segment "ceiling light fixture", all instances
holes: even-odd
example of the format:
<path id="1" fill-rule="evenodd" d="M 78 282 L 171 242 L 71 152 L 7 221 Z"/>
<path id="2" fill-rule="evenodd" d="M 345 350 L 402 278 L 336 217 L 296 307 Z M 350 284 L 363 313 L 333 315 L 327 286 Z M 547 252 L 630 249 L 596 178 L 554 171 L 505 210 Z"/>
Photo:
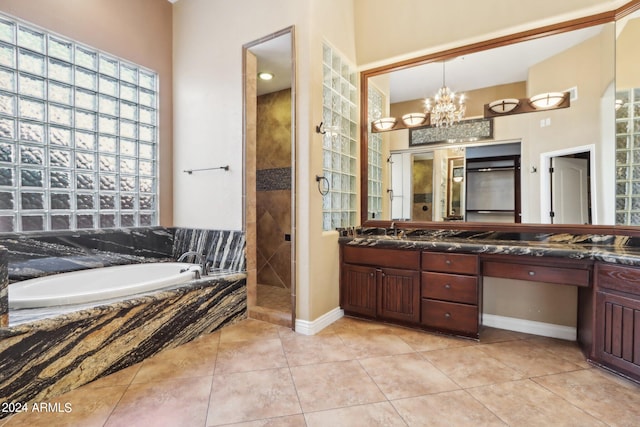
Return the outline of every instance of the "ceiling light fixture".
<path id="1" fill-rule="evenodd" d="M 432 101 L 429 97 L 425 101 L 425 109 L 430 115 L 430 124 L 437 127 L 444 127 L 452 125 L 460 121 L 464 116 L 466 108 L 464 101 L 464 95 L 457 95 L 448 88 L 445 83 L 445 61 L 443 61 L 443 84 Z M 456 97 L 458 105 L 456 107 Z"/>
<path id="2" fill-rule="evenodd" d="M 262 80 L 267 81 L 271 80 L 274 78 L 274 74 L 269 72 L 261 72 L 259 73 L 258 74 L 258 78 Z"/>
<path id="3" fill-rule="evenodd" d="M 397 121 L 398 120 L 394 117 L 383 117 L 372 122 L 372 126 L 378 131 L 386 131 L 390 130 L 396 125 Z"/>
<path id="4" fill-rule="evenodd" d="M 402 120 L 406 127 L 414 127 L 419 126 L 425 123 L 426 119 L 426 114 L 424 113 L 409 113 L 402 116 Z"/>
<path id="5" fill-rule="evenodd" d="M 488 107 L 491 112 L 498 114 L 503 114 L 508 113 L 512 111 L 517 108 L 520 104 L 520 100 L 513 98 L 503 99 L 494 101 L 489 103 Z"/>
<path id="6" fill-rule="evenodd" d="M 560 92 L 550 92 L 548 93 L 544 93 L 533 96 L 529 99 L 529 103 L 536 109 L 547 109 L 556 107 L 564 101 L 566 93 Z"/>

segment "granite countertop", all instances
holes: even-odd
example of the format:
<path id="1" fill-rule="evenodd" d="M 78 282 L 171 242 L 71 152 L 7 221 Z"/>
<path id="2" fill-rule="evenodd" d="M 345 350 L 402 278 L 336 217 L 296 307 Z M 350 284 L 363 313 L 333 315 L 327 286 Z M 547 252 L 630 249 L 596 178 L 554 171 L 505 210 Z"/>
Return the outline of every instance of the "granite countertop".
<path id="1" fill-rule="evenodd" d="M 430 250 L 450 252 L 460 252 L 482 254 L 493 254 L 564 258 L 594 260 L 610 263 L 640 266 L 640 240 L 634 237 L 590 234 L 580 235 L 567 234 L 527 233 L 443 230 L 401 229 L 395 231 L 376 228 L 358 230 L 356 235 L 340 237 L 339 241 L 342 245 L 419 250 Z"/>

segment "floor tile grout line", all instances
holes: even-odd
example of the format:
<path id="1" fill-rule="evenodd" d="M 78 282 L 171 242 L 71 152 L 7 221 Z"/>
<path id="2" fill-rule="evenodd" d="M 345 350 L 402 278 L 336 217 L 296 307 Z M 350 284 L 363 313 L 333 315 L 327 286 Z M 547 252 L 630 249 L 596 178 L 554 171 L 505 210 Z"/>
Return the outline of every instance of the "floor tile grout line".
<path id="1" fill-rule="evenodd" d="M 209 389 L 209 396 L 206 408 L 205 415 L 205 420 L 204 427 L 208 427 L 208 422 L 209 412 L 211 407 L 213 394 L 213 386 L 215 375 L 216 368 L 219 355 L 220 351 L 220 345 L 222 333 L 221 330 L 217 335 L 216 353 L 213 365 L 212 373 L 211 378 L 211 383 Z"/>
<path id="2" fill-rule="evenodd" d="M 289 373 L 289 376 L 295 392 L 297 401 L 300 408 L 300 412 L 303 417 L 306 427 L 307 423 L 305 415 L 304 409 L 302 405 L 300 397 L 293 373 L 291 369 L 291 365 L 287 356 L 287 353 L 284 348 L 284 344 L 282 342 L 282 338 L 280 335 L 280 340 L 282 348 L 283 353 L 284 353 L 287 364 L 287 368 Z"/>
<path id="3" fill-rule="evenodd" d="M 610 424 L 602 420 L 589 412 L 585 409 L 574 404 L 565 398 L 537 381 L 535 380 L 540 378 L 564 374 L 572 372 L 579 372 L 577 371 L 565 371 L 567 372 L 555 373 L 546 375 L 538 376 L 529 379 L 535 384 L 566 402 L 571 406 L 593 418 L 603 423 L 603 424 L 610 425 Z"/>
<path id="4" fill-rule="evenodd" d="M 103 424 L 103 427 L 107 425 L 110 419 L 113 415 L 116 409 L 131 386 L 136 377 L 139 373 L 141 368 L 144 363 L 144 360 L 134 365 L 139 365 L 136 370 L 136 372 L 131 378 L 120 396 L 109 412 Z"/>

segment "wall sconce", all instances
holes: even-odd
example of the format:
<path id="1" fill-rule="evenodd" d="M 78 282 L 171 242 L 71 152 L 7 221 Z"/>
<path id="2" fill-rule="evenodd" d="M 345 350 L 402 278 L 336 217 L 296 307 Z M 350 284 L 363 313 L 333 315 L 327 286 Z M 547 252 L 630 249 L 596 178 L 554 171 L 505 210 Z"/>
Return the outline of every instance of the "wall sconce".
<path id="1" fill-rule="evenodd" d="M 496 114 L 503 114 L 508 113 L 512 111 L 517 108 L 520 104 L 520 99 L 508 98 L 494 101 L 488 104 L 488 109 L 492 112 Z"/>
<path id="2" fill-rule="evenodd" d="M 529 103 L 536 109 L 550 109 L 556 107 L 567 97 L 568 97 L 566 93 L 558 92 L 550 92 L 533 96 L 529 99 Z"/>
<path id="3" fill-rule="evenodd" d="M 616 99 L 615 102 L 615 111 L 617 111 L 621 109 L 624 104 L 624 100 L 620 99 Z"/>
<path id="4" fill-rule="evenodd" d="M 392 130 L 397 123 L 397 119 L 393 117 L 385 117 L 372 121 L 372 131 L 385 131 Z"/>
<path id="5" fill-rule="evenodd" d="M 426 121 L 427 114 L 423 113 L 410 113 L 402 116 L 402 121 L 406 127 L 413 127 L 423 125 Z"/>
<path id="6" fill-rule="evenodd" d="M 498 100 L 492 102 L 484 105 L 484 118 L 487 118 L 540 111 L 545 111 L 570 107 L 570 92 L 550 92 L 539 94 L 528 98 L 514 99 L 510 98 Z"/>

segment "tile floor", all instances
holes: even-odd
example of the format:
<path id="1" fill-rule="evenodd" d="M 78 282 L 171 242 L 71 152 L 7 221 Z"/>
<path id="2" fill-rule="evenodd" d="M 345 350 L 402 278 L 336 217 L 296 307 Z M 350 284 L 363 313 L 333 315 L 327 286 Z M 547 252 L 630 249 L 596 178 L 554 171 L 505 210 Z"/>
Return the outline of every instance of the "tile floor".
<path id="1" fill-rule="evenodd" d="M 249 319 L 160 354 L 141 363 L 55 398 L 51 402 L 71 403 L 71 413 L 22 413 L 0 422 L 0 426 L 128 426 L 303 426 L 637 426 L 640 419 L 640 387 L 586 363 L 575 343 L 493 329 L 484 329 L 479 342 L 447 337 L 344 317 L 315 336 L 301 336 L 284 327 Z"/>

